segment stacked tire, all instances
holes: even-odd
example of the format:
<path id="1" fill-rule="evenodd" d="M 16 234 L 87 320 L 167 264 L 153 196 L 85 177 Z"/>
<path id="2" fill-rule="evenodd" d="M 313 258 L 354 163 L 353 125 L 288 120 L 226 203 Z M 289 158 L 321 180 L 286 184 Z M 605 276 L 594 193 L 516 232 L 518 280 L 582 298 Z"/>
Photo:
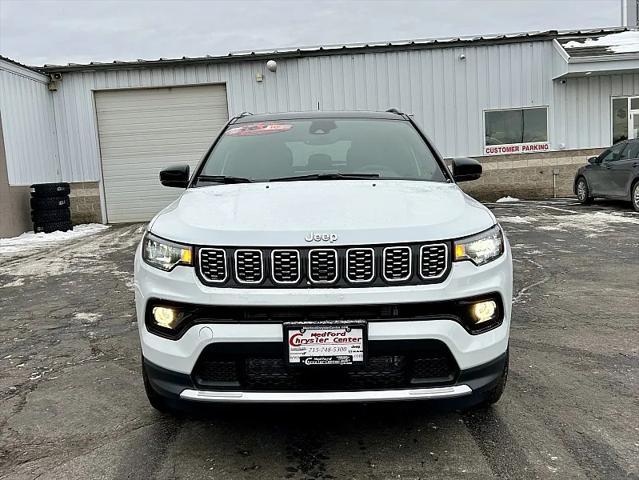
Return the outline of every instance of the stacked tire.
<path id="1" fill-rule="evenodd" d="M 34 232 L 39 233 L 50 233 L 56 231 L 68 231 L 73 229 L 71 221 L 69 192 L 70 194 L 70 187 L 68 183 L 48 183 L 44 184 L 36 184 L 31 186 L 31 215 L 34 227 Z"/>

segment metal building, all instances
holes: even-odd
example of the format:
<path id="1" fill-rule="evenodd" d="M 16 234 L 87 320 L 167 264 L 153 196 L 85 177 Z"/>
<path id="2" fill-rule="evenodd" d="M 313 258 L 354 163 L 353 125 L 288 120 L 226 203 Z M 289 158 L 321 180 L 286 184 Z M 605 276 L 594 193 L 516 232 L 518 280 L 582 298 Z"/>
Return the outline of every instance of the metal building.
<path id="1" fill-rule="evenodd" d="M 384 110 L 392 106 L 414 116 L 446 157 L 467 156 L 481 158 L 487 175 L 470 189 L 472 193 L 495 195 L 502 192 L 532 196 L 569 193 L 574 170 L 586 156 L 620 138 L 637 136 L 639 124 L 639 32 L 622 28 L 585 31 L 520 33 L 508 35 L 301 48 L 236 53 L 218 57 L 147 60 L 40 67 L 33 76 L 39 88 L 16 87 L 18 80 L 0 75 L 0 114 L 13 122 L 5 131 L 8 180 L 13 185 L 60 180 L 74 183 L 77 209 L 74 217 L 116 222 L 148 220 L 177 193 L 158 186 L 157 174 L 166 164 L 197 162 L 227 118 L 243 111 L 268 112 L 317 110 Z M 25 129 L 30 130 L 37 131 L 37 142 L 25 142 Z M 265 67 L 268 59 L 278 62 L 275 72 Z M 37 120 L 29 114 L 33 108 L 42 111 Z"/>

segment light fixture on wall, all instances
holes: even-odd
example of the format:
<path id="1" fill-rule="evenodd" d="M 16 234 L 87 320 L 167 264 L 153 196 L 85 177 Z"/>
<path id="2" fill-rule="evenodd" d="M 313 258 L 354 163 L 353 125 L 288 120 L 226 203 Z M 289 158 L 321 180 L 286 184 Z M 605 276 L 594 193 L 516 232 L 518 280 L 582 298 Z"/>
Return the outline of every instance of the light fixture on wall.
<path id="1" fill-rule="evenodd" d="M 277 62 L 274 60 L 268 60 L 266 64 L 267 69 L 272 72 L 276 72 L 277 68 Z"/>

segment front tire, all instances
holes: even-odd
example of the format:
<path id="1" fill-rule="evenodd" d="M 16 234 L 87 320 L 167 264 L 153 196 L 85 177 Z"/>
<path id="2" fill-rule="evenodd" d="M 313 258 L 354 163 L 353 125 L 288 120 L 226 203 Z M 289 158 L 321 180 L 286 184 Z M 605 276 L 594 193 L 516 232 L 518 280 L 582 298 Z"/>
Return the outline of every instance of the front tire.
<path id="1" fill-rule="evenodd" d="M 631 200 L 635 211 L 639 212 L 639 181 L 636 181 L 631 190 Z"/>
<path id="2" fill-rule="evenodd" d="M 584 177 L 580 177 L 577 182 L 576 189 L 577 198 L 579 202 L 585 205 L 591 204 L 593 201 L 593 197 L 591 196 L 587 181 Z"/>

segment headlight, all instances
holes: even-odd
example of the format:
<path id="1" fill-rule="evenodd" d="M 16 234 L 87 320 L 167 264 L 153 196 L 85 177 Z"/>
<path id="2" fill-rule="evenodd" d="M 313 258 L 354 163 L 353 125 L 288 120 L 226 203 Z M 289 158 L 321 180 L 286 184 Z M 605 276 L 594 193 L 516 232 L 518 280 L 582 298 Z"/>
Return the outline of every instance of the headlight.
<path id="1" fill-rule="evenodd" d="M 476 265 L 483 265 L 497 258 L 503 254 L 504 250 L 504 239 L 502 231 L 498 224 L 479 234 L 456 241 L 454 245 L 454 261 L 470 260 Z"/>
<path id="2" fill-rule="evenodd" d="M 152 266 L 165 271 L 170 271 L 177 265 L 192 265 L 192 248 L 189 246 L 178 244 L 156 237 L 148 232 L 143 240 L 142 255 L 145 262 Z"/>

